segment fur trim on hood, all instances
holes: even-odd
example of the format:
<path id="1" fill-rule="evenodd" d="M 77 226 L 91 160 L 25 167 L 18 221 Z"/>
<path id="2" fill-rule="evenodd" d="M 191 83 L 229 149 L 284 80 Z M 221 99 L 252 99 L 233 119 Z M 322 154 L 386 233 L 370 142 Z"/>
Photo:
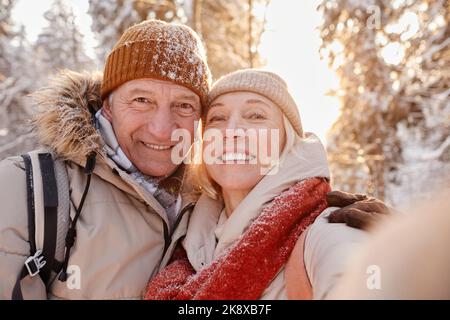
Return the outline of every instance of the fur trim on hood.
<path id="1" fill-rule="evenodd" d="M 49 85 L 31 95 L 37 105 L 38 110 L 31 123 L 41 145 L 52 150 L 61 158 L 73 161 L 83 159 L 92 152 L 100 153 L 104 143 L 98 130 L 94 126 L 92 120 L 92 113 L 100 109 L 102 105 L 102 100 L 100 96 L 101 81 L 102 77 L 100 73 L 91 74 L 86 72 L 81 73 L 65 70 L 53 78 Z"/>
<path id="2" fill-rule="evenodd" d="M 72 161 L 81 165 L 85 163 L 86 157 L 93 152 L 100 154 L 107 158 L 106 153 L 102 150 L 105 143 L 100 133 L 93 124 L 93 114 L 103 106 L 100 92 L 102 77 L 101 73 L 81 73 L 65 70 L 53 78 L 49 85 L 31 95 L 37 105 L 37 111 L 31 122 L 33 131 L 37 134 L 39 143 L 45 148 L 49 149 L 62 159 Z M 200 193 L 192 191 L 192 187 L 186 187 L 186 197 L 195 202 Z M 184 184 L 192 186 L 192 174 L 190 169 L 186 171 Z"/>

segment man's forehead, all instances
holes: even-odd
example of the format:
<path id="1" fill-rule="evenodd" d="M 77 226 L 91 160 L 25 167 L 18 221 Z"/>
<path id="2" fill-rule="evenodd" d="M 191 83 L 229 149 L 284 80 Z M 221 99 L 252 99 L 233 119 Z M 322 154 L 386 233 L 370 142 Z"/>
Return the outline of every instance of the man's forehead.
<path id="1" fill-rule="evenodd" d="M 175 93 L 184 95 L 189 96 L 194 96 L 198 97 L 196 93 L 189 89 L 181 85 L 169 81 L 157 79 L 149 78 L 144 78 L 140 79 L 137 79 L 129 81 L 124 84 L 124 89 L 129 92 L 137 90 L 140 91 L 146 91 L 155 93 L 159 90 L 164 89 L 169 89 Z"/>

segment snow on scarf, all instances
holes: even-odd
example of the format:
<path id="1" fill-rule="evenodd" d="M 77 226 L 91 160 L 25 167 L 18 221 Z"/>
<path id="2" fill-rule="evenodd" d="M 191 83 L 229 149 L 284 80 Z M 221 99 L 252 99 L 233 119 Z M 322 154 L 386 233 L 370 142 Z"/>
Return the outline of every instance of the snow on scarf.
<path id="1" fill-rule="evenodd" d="M 150 300 L 180 300 L 197 299 L 202 300 L 213 299 L 217 300 L 238 299 L 252 300 L 259 299 L 263 292 L 287 261 L 300 235 L 327 206 L 326 193 L 330 191 L 330 187 L 325 178 L 310 178 L 298 182 L 289 189 L 283 192 L 264 208 L 259 216 L 236 242 L 207 267 L 196 273 L 184 252 L 179 252 L 172 262 L 150 281 L 144 298 Z"/>

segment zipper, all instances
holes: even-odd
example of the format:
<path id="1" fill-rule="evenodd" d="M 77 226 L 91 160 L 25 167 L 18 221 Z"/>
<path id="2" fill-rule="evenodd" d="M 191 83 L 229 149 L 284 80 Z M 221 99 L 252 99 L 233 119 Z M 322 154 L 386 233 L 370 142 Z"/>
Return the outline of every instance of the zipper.
<path id="1" fill-rule="evenodd" d="M 184 216 L 185 212 L 193 208 L 194 208 L 195 204 L 196 204 L 195 202 L 191 202 L 182 209 L 179 214 L 176 221 L 175 222 L 172 232 L 171 237 L 172 237 L 174 232 L 178 226 L 181 221 L 182 217 Z"/>
<path id="2" fill-rule="evenodd" d="M 164 248 L 162 257 L 164 257 L 169 246 L 171 241 L 170 242 L 171 237 L 170 237 L 167 223 L 163 220 L 162 219 L 164 231 Z"/>
<path id="3" fill-rule="evenodd" d="M 169 232 L 169 229 L 167 223 L 163 220 L 164 235 L 164 239 L 165 243 L 164 245 L 163 256 L 161 257 L 164 257 L 170 245 L 173 234 L 176 229 L 181 221 L 182 218 L 186 212 L 194 207 L 196 203 L 195 202 L 191 202 L 182 209 L 179 214 L 176 221 L 175 222 L 172 232 Z"/>

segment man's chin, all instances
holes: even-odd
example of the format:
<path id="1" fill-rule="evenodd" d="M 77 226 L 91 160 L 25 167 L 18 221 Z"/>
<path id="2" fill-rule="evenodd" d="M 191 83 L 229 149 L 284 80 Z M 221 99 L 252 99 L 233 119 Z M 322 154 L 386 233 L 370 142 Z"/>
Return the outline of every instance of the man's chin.
<path id="1" fill-rule="evenodd" d="M 177 166 L 173 165 L 167 166 L 162 165 L 160 166 L 154 166 L 148 167 L 150 166 L 141 165 L 143 166 L 137 166 L 137 169 L 142 173 L 149 176 L 158 177 L 162 177 L 167 176 L 171 174 L 176 170 Z"/>

